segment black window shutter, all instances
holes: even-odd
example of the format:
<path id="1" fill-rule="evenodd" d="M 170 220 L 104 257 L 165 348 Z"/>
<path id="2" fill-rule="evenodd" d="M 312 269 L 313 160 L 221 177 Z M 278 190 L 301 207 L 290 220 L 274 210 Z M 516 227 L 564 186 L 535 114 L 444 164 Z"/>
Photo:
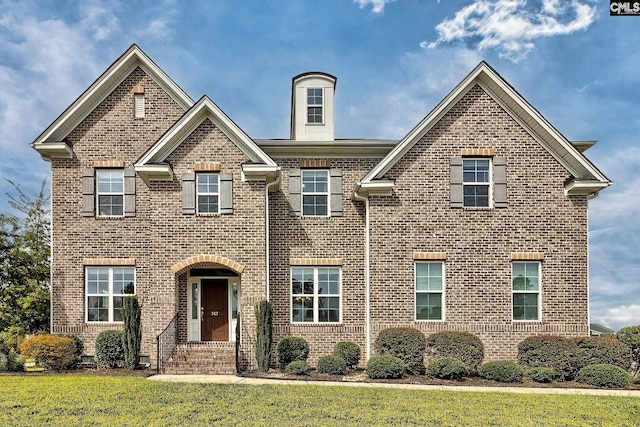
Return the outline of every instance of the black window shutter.
<path id="1" fill-rule="evenodd" d="M 456 208 L 463 208 L 463 166 L 462 157 L 454 157 L 450 159 L 450 206 Z"/>
<path id="2" fill-rule="evenodd" d="M 507 208 L 507 195 L 506 172 L 506 159 L 503 157 L 494 157 L 493 162 L 493 170 L 494 192 L 494 208 Z"/>
<path id="3" fill-rule="evenodd" d="M 134 168 L 129 168 L 124 170 L 124 216 L 133 217 L 136 213 L 136 174 Z"/>
<path id="4" fill-rule="evenodd" d="M 233 182 L 231 173 L 219 173 L 220 187 L 220 214 L 233 214 Z"/>
<path id="5" fill-rule="evenodd" d="M 95 216 L 95 173 L 93 168 L 83 170 L 82 181 L 82 215 L 88 217 Z"/>
<path id="6" fill-rule="evenodd" d="M 295 216 L 301 216 L 301 207 L 302 203 L 301 194 L 301 173 L 299 168 L 291 168 L 289 172 L 289 182 L 290 204 L 291 208 L 290 215 Z"/>
<path id="7" fill-rule="evenodd" d="M 182 175 L 182 210 L 183 214 L 194 215 L 196 210 L 195 195 L 195 172 L 187 172 Z"/>
<path id="8" fill-rule="evenodd" d="M 342 195 L 342 169 L 330 169 L 330 189 L 331 193 L 330 198 L 330 202 L 331 216 L 343 216 Z"/>

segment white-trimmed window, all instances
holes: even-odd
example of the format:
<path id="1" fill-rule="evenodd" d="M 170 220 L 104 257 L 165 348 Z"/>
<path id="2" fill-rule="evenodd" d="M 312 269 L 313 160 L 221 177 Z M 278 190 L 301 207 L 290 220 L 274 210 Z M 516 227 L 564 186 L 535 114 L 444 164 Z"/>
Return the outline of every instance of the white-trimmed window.
<path id="1" fill-rule="evenodd" d="M 329 170 L 302 170 L 302 216 L 329 216 Z"/>
<path id="2" fill-rule="evenodd" d="M 96 169 L 97 185 L 97 208 L 98 216 L 105 217 L 124 216 L 124 169 Z"/>
<path id="3" fill-rule="evenodd" d="M 432 261 L 424 262 L 420 261 L 415 263 L 415 283 L 416 301 L 415 312 L 416 320 L 444 320 L 444 263 L 440 261 Z"/>
<path id="4" fill-rule="evenodd" d="M 520 321 L 536 321 L 540 320 L 540 303 L 541 273 L 540 275 L 541 266 L 541 262 L 512 262 L 512 287 L 513 309 L 513 320 Z"/>
<path id="5" fill-rule="evenodd" d="M 135 295 L 135 267 L 86 267 L 85 273 L 86 287 L 86 322 L 122 322 L 122 317 L 121 310 L 123 307 L 123 298 L 128 295 Z"/>
<path id="6" fill-rule="evenodd" d="M 490 170 L 491 172 L 491 160 L 488 158 L 463 158 L 463 203 L 464 207 L 490 207 L 491 202 L 490 197 L 491 191 L 490 187 L 491 181 Z"/>
<path id="7" fill-rule="evenodd" d="M 323 123 L 323 88 L 307 88 L 307 123 Z"/>
<path id="8" fill-rule="evenodd" d="M 196 173 L 197 185 L 197 214 L 219 214 L 219 174 L 215 173 Z"/>
<path id="9" fill-rule="evenodd" d="M 341 269 L 337 267 L 291 267 L 291 316 L 292 322 L 333 323 L 339 323 L 341 308 L 340 298 L 341 292 Z"/>

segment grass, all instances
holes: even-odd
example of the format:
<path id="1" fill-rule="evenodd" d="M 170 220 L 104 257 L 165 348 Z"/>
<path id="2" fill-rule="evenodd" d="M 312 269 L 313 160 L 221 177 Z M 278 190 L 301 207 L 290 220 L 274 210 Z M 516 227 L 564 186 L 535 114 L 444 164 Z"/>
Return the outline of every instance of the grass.
<path id="1" fill-rule="evenodd" d="M 135 426 L 215 425 L 228 426 L 313 426 L 317 425 L 364 426 L 415 425 L 446 426 L 636 426 L 640 417 L 640 399 L 629 397 L 456 392 L 298 385 L 265 385 L 261 386 L 170 383 L 155 382 L 138 377 L 110 377 L 86 375 L 63 375 L 11 376 L 0 376 L 0 426 L 100 426 L 104 425 Z"/>

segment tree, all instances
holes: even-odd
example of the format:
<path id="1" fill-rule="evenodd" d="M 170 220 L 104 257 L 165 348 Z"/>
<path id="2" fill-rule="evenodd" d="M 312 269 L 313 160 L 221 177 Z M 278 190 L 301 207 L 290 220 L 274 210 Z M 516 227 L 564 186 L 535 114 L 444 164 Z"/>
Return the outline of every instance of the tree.
<path id="1" fill-rule="evenodd" d="M 13 181 L 7 180 L 15 189 L 17 195 L 8 194 L 10 205 L 19 215 L 4 213 L 0 214 L 0 331 L 17 335 L 49 330 L 49 307 L 50 243 L 49 198 L 45 179 L 36 197 L 27 196 Z"/>
<path id="2" fill-rule="evenodd" d="M 635 367 L 635 376 L 640 372 L 640 325 L 635 326 L 631 326 L 620 329 L 616 334 L 617 339 L 625 343 L 631 348 Z"/>
<path id="3" fill-rule="evenodd" d="M 258 367 L 261 372 L 267 372 L 269 369 L 271 361 L 272 335 L 272 306 L 270 302 L 265 300 L 262 300 L 256 304 L 255 310 L 257 326 L 256 337 L 256 356 Z"/>
<path id="4" fill-rule="evenodd" d="M 140 353 L 142 333 L 141 324 L 141 309 L 136 296 L 124 296 L 122 314 L 124 325 L 122 340 L 123 344 L 125 367 L 131 369 L 135 369 L 138 365 L 140 358 Z"/>

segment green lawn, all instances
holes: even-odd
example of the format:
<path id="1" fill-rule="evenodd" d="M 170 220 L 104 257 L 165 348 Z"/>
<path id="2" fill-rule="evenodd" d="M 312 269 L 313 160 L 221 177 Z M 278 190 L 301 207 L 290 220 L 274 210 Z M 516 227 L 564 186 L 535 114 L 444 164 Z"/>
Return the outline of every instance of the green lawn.
<path id="1" fill-rule="evenodd" d="M 37 426 L 48 425 L 71 426 L 165 426 L 198 425 L 332 426 L 337 425 L 372 426 L 406 425 L 437 426 L 465 425 L 474 426 L 636 426 L 640 424 L 640 399 L 629 397 L 456 392 L 319 386 L 237 385 L 162 383 L 135 377 L 111 377 L 84 375 L 47 375 L 43 376 L 0 376 L 0 426 Z"/>

